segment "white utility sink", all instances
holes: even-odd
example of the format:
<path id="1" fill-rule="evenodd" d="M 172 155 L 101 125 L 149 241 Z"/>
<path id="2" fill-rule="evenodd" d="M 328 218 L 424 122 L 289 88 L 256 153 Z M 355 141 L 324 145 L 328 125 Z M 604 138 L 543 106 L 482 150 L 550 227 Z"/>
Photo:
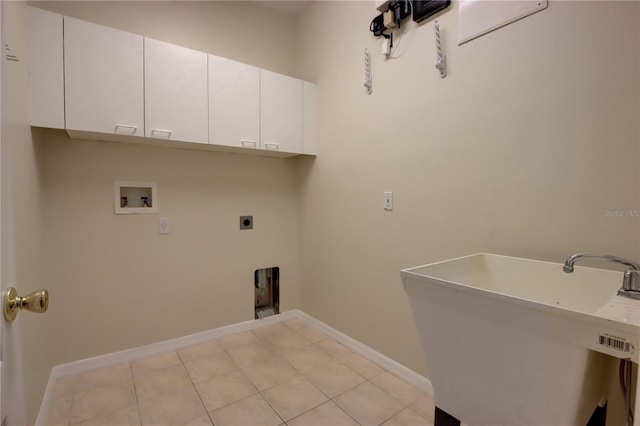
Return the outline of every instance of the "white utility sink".
<path id="1" fill-rule="evenodd" d="M 597 404 L 608 398 L 611 373 L 617 365 L 617 358 L 631 359 L 637 365 L 640 351 L 640 301 L 616 296 L 622 282 L 622 272 L 576 266 L 573 274 L 563 273 L 563 264 L 488 254 L 476 254 L 469 256 L 403 270 L 402 280 L 410 301 L 425 352 L 437 407 L 470 425 L 585 425 Z"/>

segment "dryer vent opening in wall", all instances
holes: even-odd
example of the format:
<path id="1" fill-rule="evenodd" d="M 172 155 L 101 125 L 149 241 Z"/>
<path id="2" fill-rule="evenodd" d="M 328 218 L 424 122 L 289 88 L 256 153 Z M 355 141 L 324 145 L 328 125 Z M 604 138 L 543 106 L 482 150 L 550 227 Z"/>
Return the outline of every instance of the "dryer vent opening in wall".
<path id="1" fill-rule="evenodd" d="M 279 267 L 272 267 L 256 270 L 254 274 L 255 300 L 254 299 L 255 319 L 261 319 L 272 315 L 279 314 Z"/>

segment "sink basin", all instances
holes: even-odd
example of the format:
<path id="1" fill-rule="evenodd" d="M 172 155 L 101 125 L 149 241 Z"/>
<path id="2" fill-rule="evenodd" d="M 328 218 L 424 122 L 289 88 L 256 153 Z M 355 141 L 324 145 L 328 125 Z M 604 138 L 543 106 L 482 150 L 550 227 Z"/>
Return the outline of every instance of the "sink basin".
<path id="1" fill-rule="evenodd" d="M 464 422 L 474 425 L 561 425 L 586 424 L 596 405 L 609 397 L 609 379 L 619 357 L 639 362 L 640 318 L 640 301 L 616 296 L 622 281 L 622 272 L 576 266 L 573 274 L 564 274 L 562 264 L 488 254 L 477 254 L 403 270 L 402 280 L 410 301 L 425 353 L 435 394 L 436 406 Z"/>

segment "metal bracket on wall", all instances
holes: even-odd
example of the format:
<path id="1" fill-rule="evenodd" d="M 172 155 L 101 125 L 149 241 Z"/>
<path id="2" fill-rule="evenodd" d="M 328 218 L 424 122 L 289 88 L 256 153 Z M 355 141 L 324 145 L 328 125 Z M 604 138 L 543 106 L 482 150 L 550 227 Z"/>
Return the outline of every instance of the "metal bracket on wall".
<path id="1" fill-rule="evenodd" d="M 372 93 L 372 79 L 370 65 L 370 55 L 368 49 L 364 48 L 364 85 L 367 89 L 367 93 L 370 94 Z"/>
<path id="2" fill-rule="evenodd" d="M 446 58 L 442 51 L 441 43 L 440 30 L 439 24 L 437 20 L 434 23 L 435 34 L 436 54 L 436 61 L 435 65 L 436 69 L 438 69 L 440 73 L 440 77 L 443 78 L 446 76 Z"/>

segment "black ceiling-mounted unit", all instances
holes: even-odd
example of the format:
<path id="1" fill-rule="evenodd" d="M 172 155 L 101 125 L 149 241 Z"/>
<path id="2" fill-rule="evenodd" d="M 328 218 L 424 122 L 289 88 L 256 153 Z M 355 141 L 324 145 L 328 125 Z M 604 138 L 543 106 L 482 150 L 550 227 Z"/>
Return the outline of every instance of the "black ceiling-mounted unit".
<path id="1" fill-rule="evenodd" d="M 450 6 L 450 0 L 413 0 L 413 21 L 419 22 Z"/>

